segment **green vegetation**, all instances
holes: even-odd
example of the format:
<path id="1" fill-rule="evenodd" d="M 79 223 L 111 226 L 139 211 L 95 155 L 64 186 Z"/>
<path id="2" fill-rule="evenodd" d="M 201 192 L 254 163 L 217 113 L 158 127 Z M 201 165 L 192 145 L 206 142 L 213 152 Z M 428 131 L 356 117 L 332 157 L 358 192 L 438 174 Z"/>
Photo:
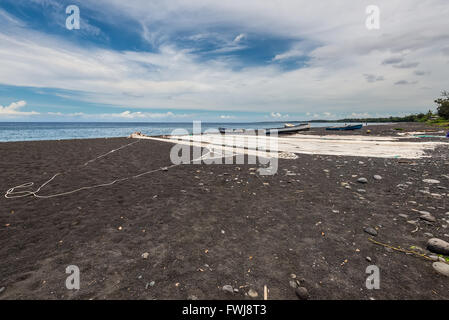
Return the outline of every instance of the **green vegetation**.
<path id="1" fill-rule="evenodd" d="M 336 120 L 313 120 L 309 122 L 339 122 L 352 123 L 375 122 L 379 123 L 402 122 L 426 122 L 430 120 L 434 115 L 430 110 L 427 114 L 422 113 L 418 114 L 414 114 L 402 117 L 396 117 L 374 118 L 351 118 Z"/>
<path id="2" fill-rule="evenodd" d="M 438 106 L 437 109 L 438 115 L 442 118 L 446 120 L 449 120 L 449 92 L 443 90 L 442 95 L 443 98 L 436 99 L 435 102 Z"/>
<path id="3" fill-rule="evenodd" d="M 437 114 L 435 114 L 430 110 L 426 113 L 422 113 L 414 114 L 402 117 L 369 118 L 355 118 L 335 120 L 313 120 L 309 122 L 330 122 L 359 123 L 370 122 L 385 123 L 392 122 L 396 123 L 403 122 L 421 122 L 439 126 L 444 127 L 449 127 L 449 91 L 442 91 L 442 98 L 436 99 L 435 102 L 437 105 Z M 401 128 L 395 129 L 397 130 Z"/>
<path id="4" fill-rule="evenodd" d="M 439 118 L 435 119 L 426 121 L 428 124 L 440 126 L 445 127 L 449 127 L 449 121 L 442 118 Z"/>

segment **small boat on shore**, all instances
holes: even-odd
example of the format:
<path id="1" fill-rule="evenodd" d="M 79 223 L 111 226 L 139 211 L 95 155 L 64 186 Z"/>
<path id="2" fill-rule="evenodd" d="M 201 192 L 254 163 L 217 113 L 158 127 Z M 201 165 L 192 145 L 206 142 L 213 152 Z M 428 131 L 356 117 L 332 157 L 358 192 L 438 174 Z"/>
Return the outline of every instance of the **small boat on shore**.
<path id="1" fill-rule="evenodd" d="M 284 127 L 278 128 L 256 129 L 237 129 L 219 128 L 219 132 L 223 134 L 256 134 L 260 132 L 265 134 L 270 135 L 271 132 L 276 132 L 279 134 L 284 134 L 310 130 L 311 126 L 309 123 L 304 123 L 296 125 L 290 124 L 285 124 Z"/>
<path id="2" fill-rule="evenodd" d="M 362 129 L 363 125 L 364 124 L 359 124 L 357 125 L 347 125 L 343 126 L 327 127 L 326 130 L 342 131 L 349 130 L 357 130 Z"/>

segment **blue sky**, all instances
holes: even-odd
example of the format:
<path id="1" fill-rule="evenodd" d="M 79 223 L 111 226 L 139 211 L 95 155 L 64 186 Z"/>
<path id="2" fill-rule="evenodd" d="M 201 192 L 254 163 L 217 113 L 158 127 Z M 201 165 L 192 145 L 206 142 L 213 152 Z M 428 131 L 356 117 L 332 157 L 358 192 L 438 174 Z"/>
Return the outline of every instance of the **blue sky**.
<path id="1" fill-rule="evenodd" d="M 449 38 L 448 7 L 445 0 L 416 1 L 377 0 L 380 11 L 380 30 L 368 30 L 365 25 L 367 1 L 329 1 L 324 4 L 305 0 L 261 1 L 257 0 L 220 2 L 201 0 L 182 1 L 106 0 L 63 1 L 49 0 L 3 0 L 0 4 L 0 121 L 233 121 L 284 121 L 398 115 L 424 111 L 434 107 L 432 102 L 442 90 L 449 90 Z M 77 5 L 80 10 L 81 24 L 79 30 L 67 30 L 66 25 L 68 5 Z"/>

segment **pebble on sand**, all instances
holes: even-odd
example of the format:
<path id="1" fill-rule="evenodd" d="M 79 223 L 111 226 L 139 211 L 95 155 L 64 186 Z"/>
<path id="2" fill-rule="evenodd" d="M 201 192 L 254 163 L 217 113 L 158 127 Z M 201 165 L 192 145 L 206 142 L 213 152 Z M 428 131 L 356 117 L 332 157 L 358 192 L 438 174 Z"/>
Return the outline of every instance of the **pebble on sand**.
<path id="1" fill-rule="evenodd" d="M 429 214 L 424 214 L 420 216 L 420 219 L 430 222 L 436 222 L 436 218 L 433 216 Z"/>
<path id="2" fill-rule="evenodd" d="M 250 289 L 248 292 L 248 296 L 252 298 L 257 298 L 258 296 L 257 290 L 256 292 L 254 289 Z"/>
<path id="3" fill-rule="evenodd" d="M 366 227 L 365 226 L 364 231 L 367 233 L 373 236 L 377 236 L 378 233 L 377 232 L 374 228 L 370 227 Z"/>
<path id="4" fill-rule="evenodd" d="M 433 268 L 439 273 L 448 277 L 449 277 L 449 264 L 442 262 L 434 262 L 432 265 Z"/>
<path id="5" fill-rule="evenodd" d="M 357 182 L 364 184 L 365 184 L 369 181 L 365 178 L 361 177 L 362 178 L 357 179 Z"/>
<path id="6" fill-rule="evenodd" d="M 1 287 L 0 290 L 0 294 L 4 292 L 6 289 L 5 287 Z"/>
<path id="7" fill-rule="evenodd" d="M 296 288 L 295 292 L 298 298 L 302 300 L 307 300 L 309 299 L 309 295 L 308 290 L 304 287 L 300 287 Z"/>
<path id="8" fill-rule="evenodd" d="M 227 292 L 234 293 L 233 287 L 230 285 L 224 285 L 222 288 L 222 290 Z"/>
<path id="9" fill-rule="evenodd" d="M 438 254 L 449 255 L 449 243 L 443 240 L 436 238 L 432 238 L 428 240 L 427 245 L 427 249 L 430 251 Z"/>
<path id="10" fill-rule="evenodd" d="M 424 179 L 423 182 L 430 184 L 439 184 L 440 182 L 439 180 L 431 179 Z"/>
<path id="11" fill-rule="evenodd" d="M 379 175 L 375 175 L 372 177 L 376 180 L 382 180 L 382 177 Z"/>
<path id="12" fill-rule="evenodd" d="M 144 259 L 148 259 L 149 255 L 150 254 L 146 252 L 142 254 L 142 258 Z"/>

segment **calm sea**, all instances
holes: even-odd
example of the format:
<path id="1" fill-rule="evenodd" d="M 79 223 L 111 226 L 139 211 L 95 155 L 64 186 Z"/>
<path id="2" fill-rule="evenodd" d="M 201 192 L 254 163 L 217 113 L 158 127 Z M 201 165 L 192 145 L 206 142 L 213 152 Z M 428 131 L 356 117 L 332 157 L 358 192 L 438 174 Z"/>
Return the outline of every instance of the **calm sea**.
<path id="1" fill-rule="evenodd" d="M 155 135 L 170 134 L 176 129 L 184 129 L 191 133 L 193 129 L 192 123 L 115 123 L 96 122 L 94 123 L 78 122 L 64 122 L 60 123 L 54 122 L 0 122 L 0 142 L 15 141 L 48 140 L 75 139 L 95 138 L 118 137 L 125 137 L 136 131 L 149 135 Z M 272 122 L 260 123 L 201 123 L 202 132 L 208 129 L 216 129 L 220 127 L 233 128 L 260 129 L 265 128 L 282 127 L 285 122 L 276 123 Z M 311 123 L 312 127 L 320 127 L 338 125 L 333 123 Z"/>

